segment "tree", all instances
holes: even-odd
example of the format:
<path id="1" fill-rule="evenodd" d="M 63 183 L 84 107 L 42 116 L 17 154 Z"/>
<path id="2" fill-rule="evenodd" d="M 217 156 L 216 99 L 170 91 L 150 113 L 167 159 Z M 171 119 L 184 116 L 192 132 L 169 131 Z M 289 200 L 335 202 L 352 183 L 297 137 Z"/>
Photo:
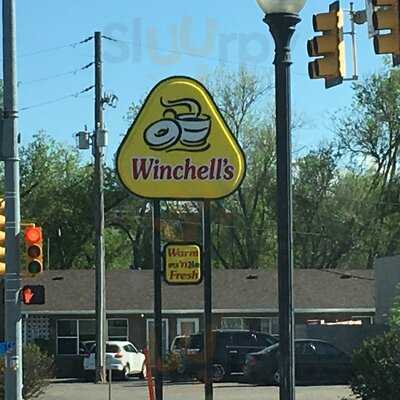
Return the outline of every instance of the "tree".
<path id="1" fill-rule="evenodd" d="M 362 266 L 366 262 L 361 244 L 359 235 L 363 222 L 368 219 L 368 205 L 361 201 L 368 186 L 369 182 L 364 176 L 360 176 L 349 170 L 340 167 L 341 159 L 333 144 L 329 144 L 298 158 L 295 163 L 294 171 L 294 236 L 295 266 L 301 268 L 330 268 Z"/>
<path id="2" fill-rule="evenodd" d="M 213 215 L 216 222 L 213 231 L 214 235 L 213 248 L 219 262 L 224 268 L 263 268 L 274 265 L 276 257 L 275 252 L 275 188 L 276 184 L 274 132 L 272 114 L 264 111 L 272 108 L 266 99 L 272 89 L 272 85 L 261 77 L 242 69 L 235 73 L 220 71 L 208 79 L 207 84 L 220 110 L 235 136 L 240 143 L 246 156 L 247 172 L 243 183 L 236 193 L 228 198 L 217 202 Z"/>
<path id="3" fill-rule="evenodd" d="M 349 163 L 369 180 L 370 184 L 361 201 L 365 204 L 369 212 L 368 219 L 361 224 L 359 234 L 363 239 L 363 247 L 368 252 L 367 259 L 367 265 L 371 268 L 375 257 L 392 255 L 397 253 L 400 249 L 400 229 L 399 218 L 400 190 L 398 169 L 400 142 L 400 72 L 396 69 L 387 68 L 381 73 L 373 74 L 364 81 L 353 85 L 354 93 L 353 103 L 349 110 L 337 123 L 336 132 L 340 149 L 348 159 Z"/>
<path id="4" fill-rule="evenodd" d="M 45 235 L 46 246 L 49 246 L 51 268 L 87 267 L 93 265 L 93 253 L 88 245 L 93 237 L 93 208 L 91 196 L 92 184 L 92 170 L 89 165 L 83 164 L 77 150 L 62 145 L 58 143 L 43 132 L 40 132 L 33 137 L 33 142 L 21 149 L 21 213 L 23 222 L 33 222 L 43 227 Z"/>

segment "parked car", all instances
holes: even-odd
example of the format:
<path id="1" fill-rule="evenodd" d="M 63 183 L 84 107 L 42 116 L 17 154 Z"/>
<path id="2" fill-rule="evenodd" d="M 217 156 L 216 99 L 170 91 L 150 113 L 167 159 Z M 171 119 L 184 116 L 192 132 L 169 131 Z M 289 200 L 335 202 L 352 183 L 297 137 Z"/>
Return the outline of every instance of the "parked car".
<path id="1" fill-rule="evenodd" d="M 211 349 L 213 369 L 213 382 L 220 382 L 230 375 L 243 372 L 245 360 L 248 353 L 258 351 L 277 342 L 273 336 L 260 332 L 240 330 L 214 330 L 211 341 L 212 345 Z M 186 352 L 183 359 L 183 366 L 186 374 L 195 377 L 201 381 L 204 381 L 204 360 L 203 333 L 195 334 L 189 336 Z"/>
<path id="2" fill-rule="evenodd" d="M 97 342 L 93 341 L 81 341 L 83 342 L 79 342 L 79 354 L 81 355 L 85 355 L 89 353 L 90 353 L 91 347 Z"/>
<path id="3" fill-rule="evenodd" d="M 180 380 L 185 378 L 185 372 L 183 360 L 185 355 L 189 336 L 179 335 L 174 338 L 171 344 L 169 353 L 166 356 L 164 362 L 164 372 L 168 375 L 171 380 Z"/>
<path id="4" fill-rule="evenodd" d="M 181 335 L 174 337 L 170 347 L 170 352 L 176 354 L 180 354 L 185 353 L 187 347 L 189 336 Z"/>
<path id="5" fill-rule="evenodd" d="M 137 349 L 135 345 L 127 341 L 108 341 L 106 344 L 106 369 L 114 371 L 123 379 L 127 379 L 131 375 L 136 375 L 143 379 L 146 375 L 145 355 Z M 86 355 L 83 363 L 86 376 L 89 377 L 95 372 L 95 358 L 96 346 L 95 344 L 91 346 L 90 350 Z"/>
<path id="6" fill-rule="evenodd" d="M 307 384 L 348 384 L 351 374 L 351 357 L 330 343 L 321 340 L 307 339 L 299 339 L 295 341 L 295 359 L 296 383 Z M 258 352 L 247 354 L 245 364 L 244 375 L 246 382 L 256 383 L 279 384 L 280 378 L 278 365 L 279 351 L 279 343 L 277 343 Z"/>

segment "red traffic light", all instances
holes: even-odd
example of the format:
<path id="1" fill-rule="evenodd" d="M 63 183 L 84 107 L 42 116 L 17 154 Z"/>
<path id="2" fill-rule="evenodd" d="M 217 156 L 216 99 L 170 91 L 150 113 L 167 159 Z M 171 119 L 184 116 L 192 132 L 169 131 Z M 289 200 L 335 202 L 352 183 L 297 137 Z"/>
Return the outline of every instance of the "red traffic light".
<path id="1" fill-rule="evenodd" d="M 28 272 L 34 275 L 42 272 L 43 268 L 43 243 L 42 227 L 29 227 L 24 231 L 24 236 L 26 248 L 26 252 L 28 265 Z"/>
<path id="2" fill-rule="evenodd" d="M 23 304 L 29 305 L 34 304 L 44 304 L 45 302 L 45 290 L 44 286 L 40 285 L 27 285 L 22 288 L 21 292 L 21 296 Z"/>
<path id="3" fill-rule="evenodd" d="M 25 241 L 34 244 L 40 242 L 42 239 L 42 231 L 40 227 L 30 227 L 26 229 L 24 235 Z"/>

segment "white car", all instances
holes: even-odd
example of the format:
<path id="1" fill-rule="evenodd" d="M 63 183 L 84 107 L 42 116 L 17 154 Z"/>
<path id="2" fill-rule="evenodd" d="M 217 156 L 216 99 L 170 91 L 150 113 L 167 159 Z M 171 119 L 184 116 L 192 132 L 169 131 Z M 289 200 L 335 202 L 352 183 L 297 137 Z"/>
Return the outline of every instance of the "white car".
<path id="1" fill-rule="evenodd" d="M 136 348 L 131 342 L 125 341 L 108 341 L 106 344 L 106 369 L 118 372 L 123 379 L 127 379 L 129 375 L 136 375 L 143 379 L 146 377 L 145 355 Z M 93 345 L 90 350 L 85 356 L 83 364 L 86 375 L 94 374 L 95 368 L 95 355 L 96 345 Z"/>

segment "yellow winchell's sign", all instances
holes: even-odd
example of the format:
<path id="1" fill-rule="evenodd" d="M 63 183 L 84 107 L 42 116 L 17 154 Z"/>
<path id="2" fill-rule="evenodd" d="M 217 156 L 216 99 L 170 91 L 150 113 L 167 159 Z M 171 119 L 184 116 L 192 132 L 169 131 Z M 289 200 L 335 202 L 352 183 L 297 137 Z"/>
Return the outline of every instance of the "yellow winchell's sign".
<path id="1" fill-rule="evenodd" d="M 225 197 L 232 193 L 240 186 L 245 174 L 245 158 L 239 144 L 225 122 L 211 96 L 203 85 L 195 80 L 185 77 L 173 77 L 160 82 L 150 93 L 136 119 L 128 131 L 118 150 L 117 159 L 117 169 L 120 180 L 127 190 L 141 197 L 157 199 L 216 199 Z"/>
<path id="2" fill-rule="evenodd" d="M 200 283 L 202 279 L 201 266 L 201 248 L 197 244 L 179 243 L 181 244 L 168 243 L 164 249 L 164 277 L 166 282 L 170 284 L 196 284 Z"/>

